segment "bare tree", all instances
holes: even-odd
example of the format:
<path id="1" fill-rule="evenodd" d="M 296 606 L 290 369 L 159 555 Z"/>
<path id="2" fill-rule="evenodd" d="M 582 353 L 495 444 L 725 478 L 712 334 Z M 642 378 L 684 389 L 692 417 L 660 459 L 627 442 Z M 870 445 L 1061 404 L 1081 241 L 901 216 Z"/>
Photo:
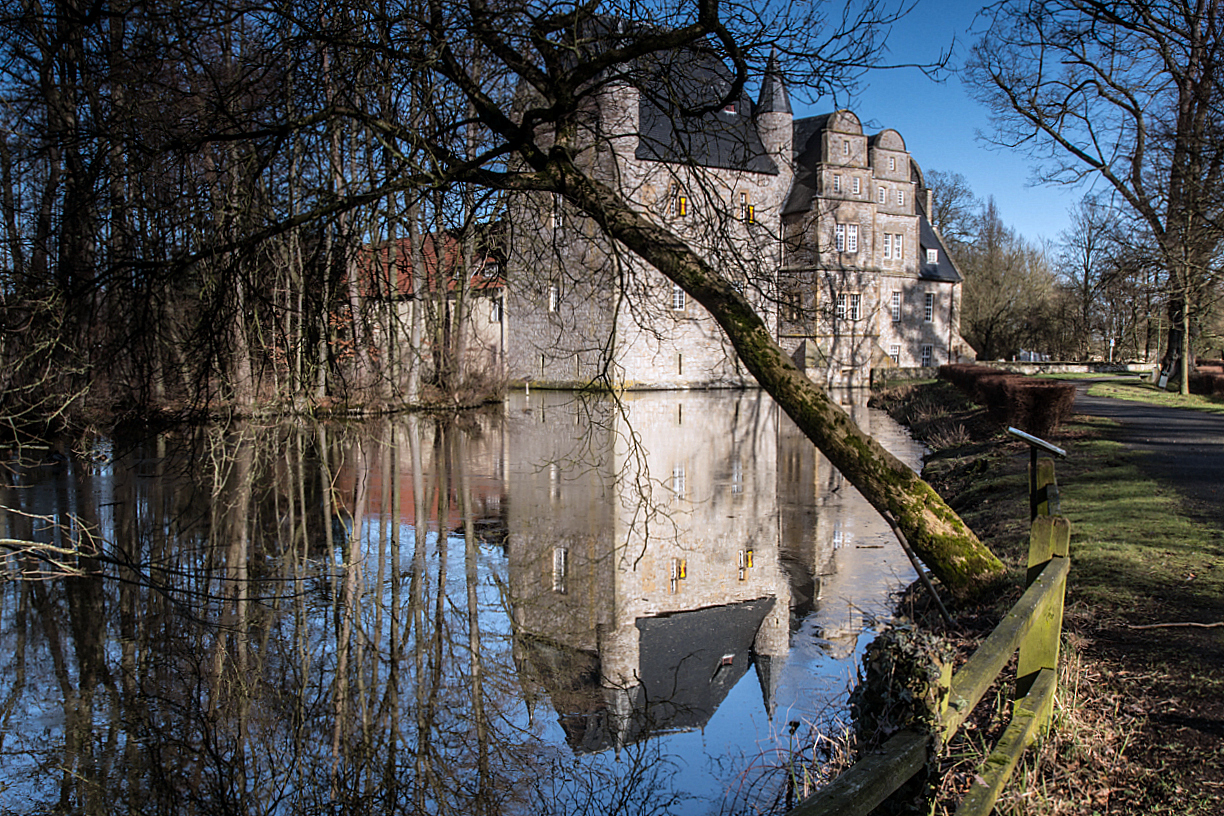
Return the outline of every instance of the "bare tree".
<path id="1" fill-rule="evenodd" d="M 174 16 L 105 17 L 106 25 L 128 25 L 127 35 L 101 38 L 95 18 L 70 3 L 58 15 L 30 4 L 4 20 L 9 60 L 3 76 L 6 98 L 23 102 L 45 127 L 21 158 L 37 158 L 43 170 L 21 192 L 31 203 L 8 251 L 35 272 L 36 288 L 49 281 L 72 299 L 50 309 L 68 353 L 83 356 L 81 387 L 100 390 L 90 375 L 112 371 L 108 350 L 119 350 L 131 366 L 107 382 L 135 398 L 161 390 L 212 409 L 343 399 L 394 391 L 385 371 L 404 371 L 382 346 L 395 334 L 398 309 L 380 309 L 359 278 L 362 247 L 392 238 L 410 209 L 435 237 L 478 220 L 478 202 L 516 194 L 554 195 L 617 253 L 645 261 L 709 314 L 743 366 L 878 509 L 894 520 L 951 591 L 965 595 L 1002 572 L 1001 565 L 927 485 L 859 429 L 827 395 L 804 376 L 772 338 L 770 274 L 781 236 L 767 236 L 750 252 L 719 222 L 702 231 L 677 232 L 620 182 L 599 174 L 599 151 L 616 137 L 590 118 L 600 96 L 625 86 L 656 97 L 679 132 L 739 100 L 776 51 L 772 72 L 798 92 L 818 95 L 845 89 L 878 55 L 888 28 L 907 8 L 877 0 L 841 7 L 799 4 L 760 13 L 753 4 L 692 0 L 655 6 L 626 3 L 412 3 L 353 0 L 320 6 L 198 0 Z M 727 79 L 689 95 L 660 93 L 661 67 L 696 54 L 717 64 Z M 130 156 L 142 159 L 114 182 L 89 170 Z M 413 335 L 444 345 L 457 342 L 444 320 Z M 112 240 L 101 214 L 113 212 L 121 236 L 152 235 L 146 245 Z M 620 296 L 630 299 L 656 285 L 644 277 L 624 280 Z M 136 65 L 124 89 L 100 65 Z M 82 327 L 124 327 L 99 344 Z M 59 219 L 62 242 L 51 255 L 48 225 Z M 128 300 L 113 299 L 113 280 L 131 281 Z M 126 114 L 111 121 L 104 99 L 124 102 Z M 131 323 L 132 304 L 148 302 L 148 320 Z M 126 258 L 100 258 L 101 247 L 125 247 Z M 454 347 L 439 352 L 438 367 L 454 364 Z M 453 305 L 440 286 L 434 291 L 442 313 Z M 696 194 L 715 202 L 721 191 L 705 187 Z M 461 285 L 455 306 L 472 297 Z M 469 232 L 458 238 L 470 258 Z M 102 206 L 104 192 L 119 204 Z"/>
<path id="2" fill-rule="evenodd" d="M 1135 0 L 1107 4 L 1086 0 L 1004 0 L 983 11 L 984 35 L 974 49 L 965 74 L 981 100 L 993 110 L 997 127 L 994 142 L 1027 150 L 1041 162 L 1045 181 L 1071 184 L 1098 177 L 1141 219 L 1152 237 L 1157 257 L 1169 276 L 1170 359 L 1181 359 L 1181 388 L 1186 393 L 1191 356 L 1191 331 L 1204 283 L 1214 276 L 1222 234 L 1219 216 L 1224 200 L 1224 140 L 1221 136 L 1221 61 L 1224 57 L 1221 4 L 1215 0 L 1181 3 L 1148 3 Z"/>
<path id="3" fill-rule="evenodd" d="M 1004 223 L 992 197 L 987 201 L 976 218 L 974 241 L 961 248 L 960 264 L 965 276 L 961 323 L 963 336 L 971 343 L 982 359 L 1006 359 L 1043 342 L 1042 330 L 1044 318 L 1054 287 L 1054 278 L 1045 261 L 1044 253 L 1027 242 Z"/>
<path id="4" fill-rule="evenodd" d="M 951 590 L 964 595 L 999 573 L 1000 564 L 922 481 L 856 427 L 842 409 L 800 372 L 773 339 L 772 331 L 735 283 L 741 276 L 753 281 L 753 266 L 719 237 L 716 256 L 700 251 L 702 236 L 682 236 L 620 188 L 600 178 L 593 164 L 603 136 L 592 132 L 588 111 L 603 92 L 626 83 L 645 94 L 658 92 L 651 67 L 688 48 L 711 52 L 731 68 L 729 88 L 671 106 L 677 127 L 738 100 L 754 64 L 763 70 L 770 47 L 803 58 L 787 63 L 797 84 L 818 87 L 843 81 L 871 55 L 872 35 L 886 15 L 872 3 L 859 13 L 831 23 L 820 9 L 776 17 L 765 26 L 756 15 L 739 16 L 734 8 L 703 1 L 642 18 L 647 10 L 601 6 L 601 11 L 634 19 L 633 25 L 609 25 L 604 18 L 570 5 L 470 9 L 435 2 L 427 19 L 412 20 L 413 30 L 423 31 L 434 77 L 459 89 L 491 138 L 478 163 L 458 150 L 448 155 L 433 150 L 435 180 L 463 179 L 510 191 L 556 192 L 618 246 L 649 263 L 707 311 L 723 330 L 743 366 L 780 404 L 818 447 L 883 514 L 896 520 L 915 547 Z M 489 56 L 477 76 L 452 44 L 472 40 Z M 414 145 L 419 136 L 372 121 L 389 137 Z M 514 96 L 498 97 L 498 88 Z"/>
<path id="5" fill-rule="evenodd" d="M 943 238 L 955 245 L 961 246 L 971 242 L 975 232 L 975 223 L 980 204 L 963 174 L 951 171 L 929 170 L 925 173 L 926 185 L 931 194 L 931 207 L 928 216 L 931 223 L 940 233 Z"/>

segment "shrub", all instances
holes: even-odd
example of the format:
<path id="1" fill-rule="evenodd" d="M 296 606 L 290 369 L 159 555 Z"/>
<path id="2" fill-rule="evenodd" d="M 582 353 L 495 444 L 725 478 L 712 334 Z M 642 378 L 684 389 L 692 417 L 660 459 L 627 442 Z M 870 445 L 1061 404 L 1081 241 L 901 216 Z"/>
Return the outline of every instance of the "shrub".
<path id="1" fill-rule="evenodd" d="M 1048 436 L 1071 416 L 1074 405 L 1075 385 L 1068 383 L 1038 379 L 979 365 L 947 365 L 940 368 L 940 377 L 950 382 L 986 408 L 991 417 L 1002 425 L 1011 425 L 1040 437 Z"/>
<path id="2" fill-rule="evenodd" d="M 1224 369 L 1219 369 L 1212 366 L 1200 367 L 1198 371 L 1191 373 L 1189 380 L 1189 389 L 1191 393 L 1213 397 L 1224 396 Z"/>
<path id="3" fill-rule="evenodd" d="M 971 397 L 975 394 L 977 379 L 984 376 L 999 375 L 1000 371 L 991 367 L 971 364 L 950 364 L 939 367 L 939 377 L 949 382 Z"/>
<path id="4" fill-rule="evenodd" d="M 1026 377 L 1013 380 L 1011 404 L 1015 407 L 1011 424 L 1038 437 L 1047 437 L 1072 416 L 1075 398 L 1075 386 L 1071 383 L 1036 379 Z"/>

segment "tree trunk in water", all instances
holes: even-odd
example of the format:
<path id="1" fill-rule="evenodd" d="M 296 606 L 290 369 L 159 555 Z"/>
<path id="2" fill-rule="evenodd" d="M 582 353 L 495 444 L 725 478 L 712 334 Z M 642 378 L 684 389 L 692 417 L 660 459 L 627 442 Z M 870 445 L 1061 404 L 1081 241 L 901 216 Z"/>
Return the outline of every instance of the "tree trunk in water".
<path id="1" fill-rule="evenodd" d="M 631 208 L 626 199 L 564 160 L 553 157 L 544 173 L 554 179 L 559 190 L 600 223 L 603 229 L 680 286 L 712 315 L 726 334 L 746 368 L 814 444 L 881 514 L 892 517 L 924 563 L 956 597 L 967 597 L 1002 577 L 1005 567 L 946 504 L 920 477 L 857 427 L 851 418 L 822 390 L 796 368 L 755 310 L 711 265 L 678 238 Z"/>

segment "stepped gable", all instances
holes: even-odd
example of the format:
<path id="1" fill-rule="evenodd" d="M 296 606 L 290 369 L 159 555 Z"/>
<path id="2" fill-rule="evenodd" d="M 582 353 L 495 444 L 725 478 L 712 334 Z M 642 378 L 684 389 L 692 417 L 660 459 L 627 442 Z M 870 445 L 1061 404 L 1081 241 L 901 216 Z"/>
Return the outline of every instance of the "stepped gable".
<path id="1" fill-rule="evenodd" d="M 817 195 L 817 169 L 823 158 L 823 136 L 836 112 L 823 115 L 796 120 L 794 124 L 794 142 L 795 174 L 791 190 L 783 209 L 783 215 L 809 212 Z"/>

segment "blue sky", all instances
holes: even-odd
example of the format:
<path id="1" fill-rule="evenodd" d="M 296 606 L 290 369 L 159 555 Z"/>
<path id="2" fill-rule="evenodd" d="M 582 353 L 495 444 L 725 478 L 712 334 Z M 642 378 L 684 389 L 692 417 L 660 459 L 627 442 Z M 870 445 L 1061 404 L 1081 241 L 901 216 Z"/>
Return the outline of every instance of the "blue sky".
<path id="1" fill-rule="evenodd" d="M 923 169 L 962 172 L 978 198 L 994 197 L 1004 222 L 1031 241 L 1055 240 L 1068 223 L 1068 211 L 1087 190 L 1030 184 L 1032 162 L 1020 153 L 992 148 L 976 138 L 977 132 L 989 132 L 988 111 L 972 99 L 954 75 L 941 84 L 928 79 L 916 68 L 869 71 L 861 91 L 849 106 L 858 115 L 868 133 L 891 127 L 901 134 L 911 155 Z M 892 63 L 931 62 L 956 39 L 952 64 L 960 65 L 973 41 L 968 32 L 979 5 L 955 0 L 919 0 L 916 10 L 894 28 L 888 40 L 889 53 L 885 59 Z M 796 117 L 823 113 L 832 108 L 832 102 L 807 106 L 795 99 Z"/>

